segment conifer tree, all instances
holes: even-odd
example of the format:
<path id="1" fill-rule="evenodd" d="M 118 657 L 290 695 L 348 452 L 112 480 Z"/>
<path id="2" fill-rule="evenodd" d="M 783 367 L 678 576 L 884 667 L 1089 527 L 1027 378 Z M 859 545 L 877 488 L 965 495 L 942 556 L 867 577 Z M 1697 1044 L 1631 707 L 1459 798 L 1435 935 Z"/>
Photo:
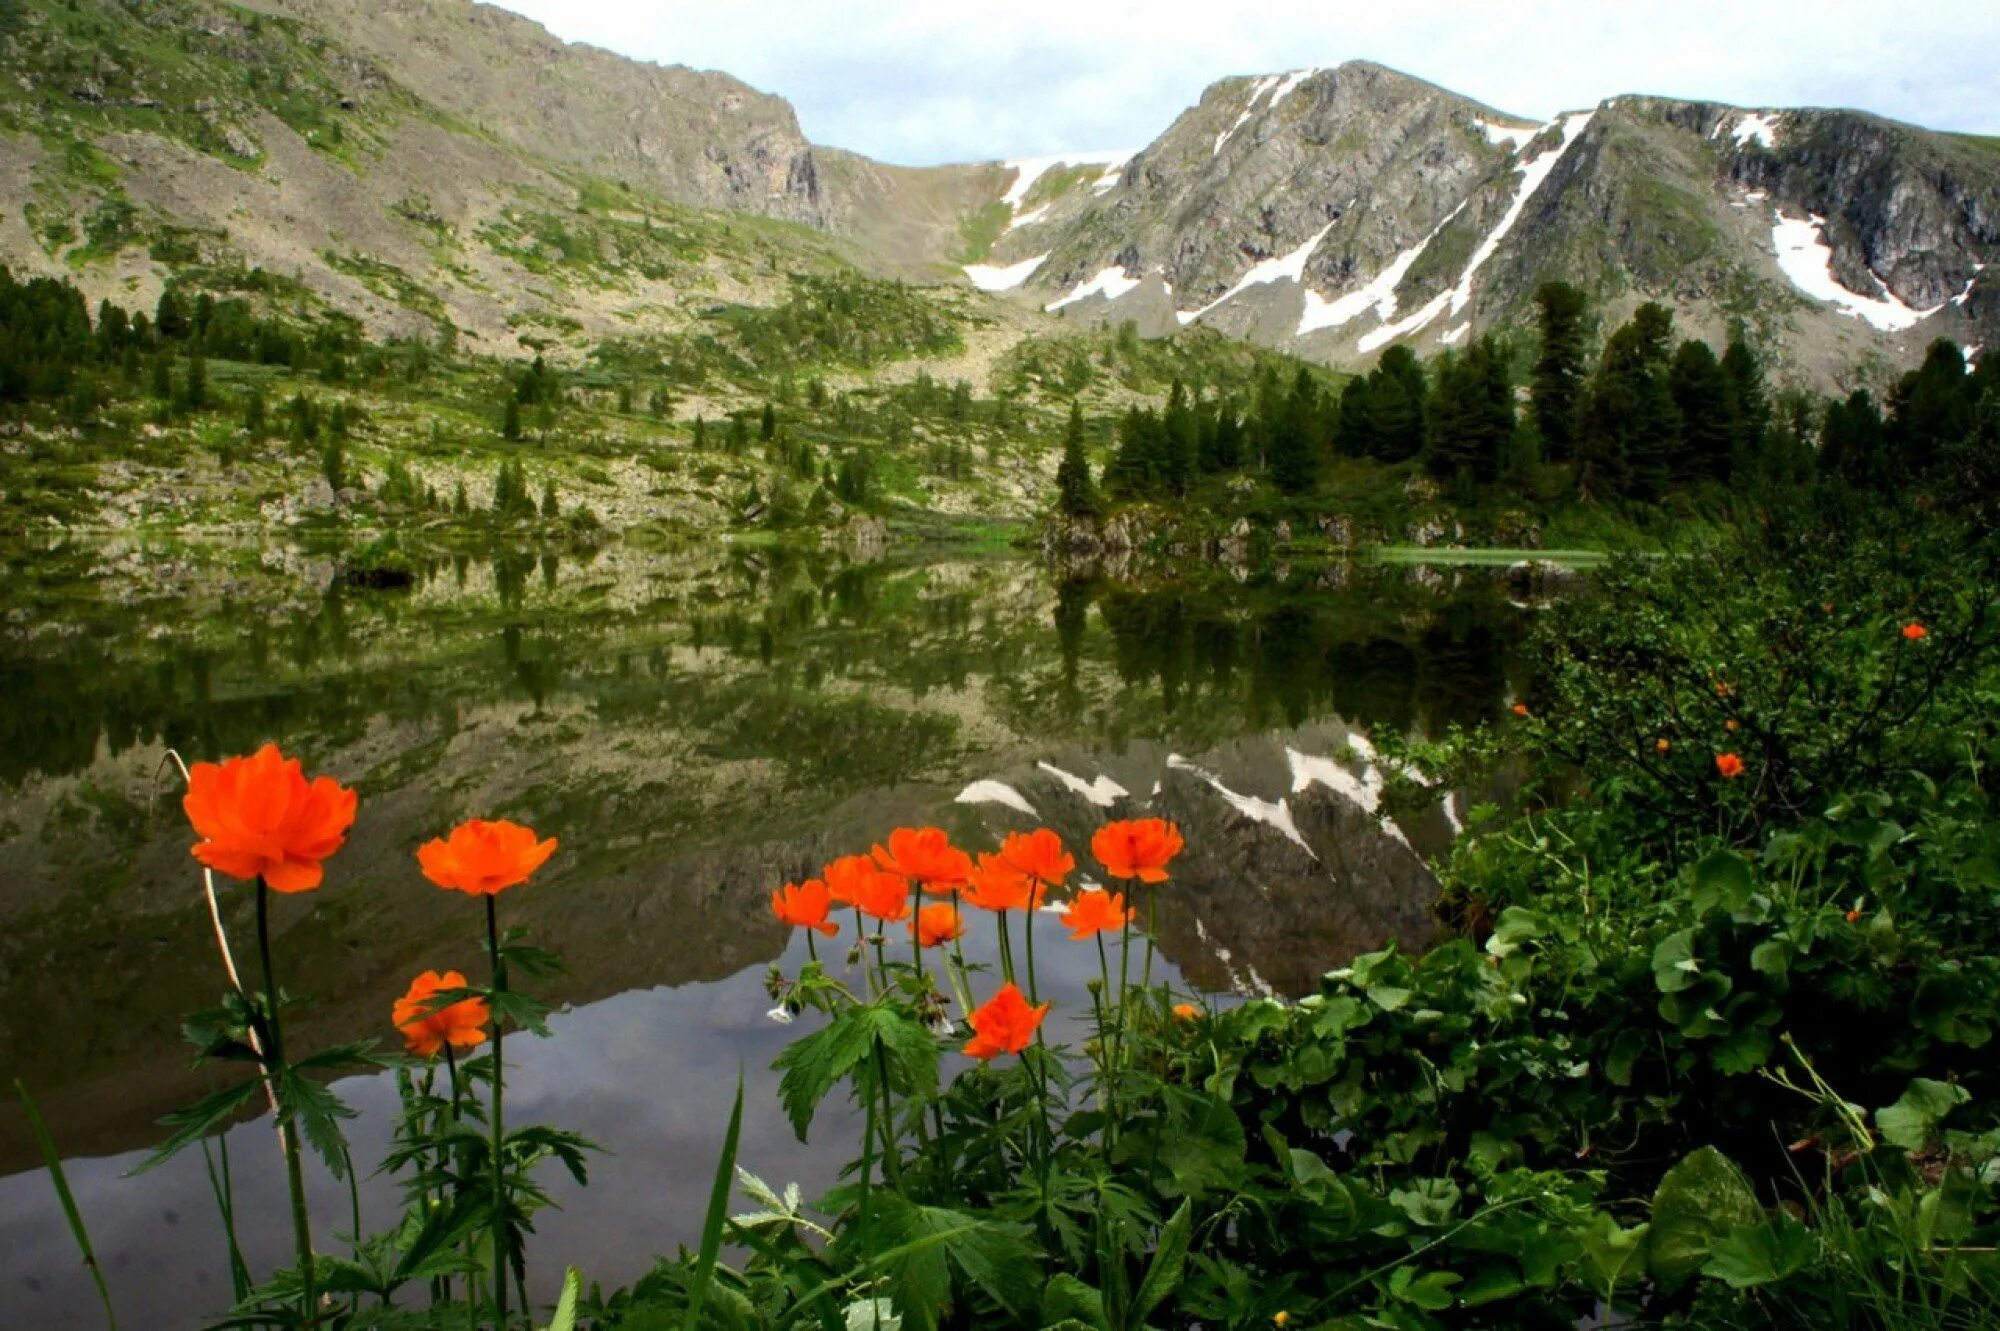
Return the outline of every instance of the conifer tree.
<path id="1" fill-rule="evenodd" d="M 1750 343 L 1741 320 L 1735 323 L 1721 361 L 1731 442 L 1729 464 L 1731 472 L 1753 469 L 1764 448 L 1771 413 L 1763 367 Z"/>
<path id="2" fill-rule="evenodd" d="M 1267 464 L 1272 482 L 1288 494 L 1300 494 L 1310 489 L 1317 481 L 1319 469 L 1318 443 L 1315 433 L 1317 414 L 1317 387 L 1307 369 L 1301 366 L 1287 395 L 1279 419 L 1271 432 Z"/>
<path id="3" fill-rule="evenodd" d="M 1736 448 L 1736 421 L 1732 418 L 1728 380 L 1722 366 L 1706 342 L 1696 339 L 1684 340 L 1676 350 L 1669 371 L 1670 392 L 1680 419 L 1679 446 L 1671 468 L 1677 482 L 1703 478 L 1725 481 L 1731 476 Z"/>
<path id="4" fill-rule="evenodd" d="M 519 441 L 522 435 L 521 404 L 518 394 L 507 399 L 504 407 L 502 429 L 502 437 L 509 441 Z"/>
<path id="5" fill-rule="evenodd" d="M 774 406 L 767 401 L 762 409 L 759 434 L 760 440 L 767 443 L 773 440 L 776 435 L 777 426 Z"/>
<path id="6" fill-rule="evenodd" d="M 1541 437 L 1541 453 L 1548 461 L 1570 461 L 1575 455 L 1580 403 L 1585 383 L 1585 343 L 1587 335 L 1587 299 L 1581 290 L 1564 282 L 1548 282 L 1535 292 L 1541 346 L 1530 375 L 1535 424 Z"/>
<path id="7" fill-rule="evenodd" d="M 1073 402 L 1065 435 L 1063 450 L 1056 475 L 1058 507 L 1067 516 L 1083 516 L 1097 511 L 1097 498 L 1083 444 L 1084 427 L 1080 406 Z"/>

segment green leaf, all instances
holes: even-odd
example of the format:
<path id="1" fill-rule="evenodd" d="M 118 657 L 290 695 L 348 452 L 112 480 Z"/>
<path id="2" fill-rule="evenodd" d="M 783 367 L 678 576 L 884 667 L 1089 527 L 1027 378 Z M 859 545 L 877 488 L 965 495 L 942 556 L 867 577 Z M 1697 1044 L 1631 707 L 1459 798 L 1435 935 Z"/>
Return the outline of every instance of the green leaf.
<path id="1" fill-rule="evenodd" d="M 1463 1307 L 1471 1308 L 1513 1296 L 1527 1287 L 1512 1268 L 1504 1266 L 1488 1266 L 1477 1269 L 1458 1296 Z"/>
<path id="2" fill-rule="evenodd" d="M 1645 1223 L 1623 1230 L 1608 1213 L 1596 1212 L 1591 1225 L 1579 1231 L 1577 1235 L 1596 1288 L 1604 1292 L 1635 1282 L 1643 1270 L 1643 1256 L 1648 1246 L 1649 1226 Z"/>
<path id="3" fill-rule="evenodd" d="M 1661 940 L 1652 953 L 1651 964 L 1659 991 L 1668 994 L 1681 992 L 1694 984 L 1701 972 L 1700 964 L 1695 956 L 1693 945 L 1694 930 L 1690 928 L 1678 931 Z"/>
<path id="4" fill-rule="evenodd" d="M 208 1134 L 233 1116 L 261 1090 L 261 1081 L 253 1079 L 214 1093 L 192 1106 L 171 1113 L 159 1120 L 162 1125 L 177 1129 L 155 1151 L 128 1173 L 127 1178 L 149 1171 Z"/>
<path id="5" fill-rule="evenodd" d="M 581 1291 L 581 1273 L 575 1268 L 570 1266 L 566 1271 L 559 1299 L 551 1321 L 545 1331 L 574 1331 L 577 1317 L 577 1306 Z"/>
<path id="6" fill-rule="evenodd" d="M 1038 1286 L 1038 1275 L 1026 1243 L 1024 1226 L 979 1218 L 953 1209 L 919 1205 L 891 1193 L 878 1195 L 877 1209 L 868 1226 L 847 1231 L 841 1241 L 855 1252 L 869 1254 L 866 1266 L 887 1275 L 906 1325 L 921 1331 L 932 1331 L 951 1299 L 954 1271 L 980 1288 L 1011 1313 L 1018 1313 L 1021 1297 Z"/>
<path id="7" fill-rule="evenodd" d="M 336 1179 L 344 1179 L 347 1173 L 348 1155 L 344 1134 L 339 1125 L 339 1119 L 355 1117 L 354 1111 L 342 1102 L 327 1086 L 300 1073 L 297 1067 L 282 1067 L 275 1077 L 281 1116 L 299 1125 L 307 1142 L 323 1160 Z"/>
<path id="8" fill-rule="evenodd" d="M 1705 915 L 1719 907 L 1733 914 L 1741 911 L 1748 905 L 1755 888 L 1755 873 L 1749 862 L 1735 851 L 1722 850 L 1711 853 L 1693 867 L 1693 903 L 1698 914 Z"/>
<path id="9" fill-rule="evenodd" d="M 1939 1126 L 1952 1109 L 1970 1099 L 1969 1094 L 1963 1087 L 1930 1079 L 1918 1078 L 1912 1080 L 1900 1098 L 1892 1105 L 1876 1111 L 1874 1121 L 1885 1142 L 1911 1152 L 1920 1150 L 1935 1134 Z"/>
<path id="10" fill-rule="evenodd" d="M 843 1309 L 843 1324 L 846 1331 L 900 1331 L 903 1319 L 895 1311 L 893 1301 L 888 1298 L 856 1299 Z"/>
<path id="11" fill-rule="evenodd" d="M 1801 1223 L 1781 1210 L 1762 1223 L 1737 1229 L 1716 1239 L 1702 1273 L 1740 1290 L 1772 1283 L 1810 1267 L 1815 1255 L 1811 1236 Z"/>
<path id="12" fill-rule="evenodd" d="M 705 1218 L 696 1265 L 693 1273 L 685 1325 L 688 1331 L 698 1331 L 703 1307 L 719 1254 L 740 1139 L 743 1104 L 743 1075 L 739 1066 L 738 1083 Z"/>
<path id="13" fill-rule="evenodd" d="M 1153 1258 L 1132 1302 L 1129 1321 L 1142 1325 L 1151 1313 L 1181 1283 L 1191 1232 L 1191 1202 L 1184 1201 L 1161 1230 Z"/>
<path id="14" fill-rule="evenodd" d="M 14 1086 L 49 1175 L 61 1209 L 83 1262 L 93 1281 L 106 1314 L 108 1328 L 116 1331 L 117 1322 L 105 1276 L 95 1256 L 87 1230 L 62 1166 L 61 1158 L 38 1107 L 22 1081 L 16 1077 Z"/>
<path id="15" fill-rule="evenodd" d="M 1788 973 L 1795 949 L 1790 939 L 1779 937 L 1766 940 L 1753 948 L 1750 959 L 1751 968 L 1761 973 L 1774 976 L 1782 976 Z"/>
<path id="16" fill-rule="evenodd" d="M 1441 1311 L 1452 1306 L 1455 1298 L 1450 1289 L 1463 1279 L 1454 1273 L 1434 1270 L 1418 1276 L 1413 1266 L 1403 1265 L 1397 1267 L 1391 1275 L 1388 1288 L 1391 1295 L 1399 1300 L 1428 1311 Z"/>
<path id="17" fill-rule="evenodd" d="M 866 1008 L 848 1008 L 839 1013 L 827 1026 L 788 1046 L 773 1065 L 782 1072 L 779 1094 L 799 1140 L 804 1143 L 815 1110 L 824 1097 L 873 1050 L 874 1030 L 860 1015 Z"/>
<path id="18" fill-rule="evenodd" d="M 1714 1147 L 1702 1147 L 1669 1169 L 1654 1193 L 1648 1259 L 1652 1273 L 1667 1288 L 1677 1286 L 1702 1268 L 1714 1242 L 1724 1234 L 1759 1223 L 1763 1213 L 1749 1184 L 1737 1166 Z"/>
<path id="19" fill-rule="evenodd" d="M 1047 1328 L 1069 1325 L 1080 1325 L 1099 1331 L 1109 1331 L 1100 1292 L 1069 1273 L 1059 1273 L 1050 1279 L 1044 1292 L 1040 1311 L 1042 1325 Z"/>
<path id="20" fill-rule="evenodd" d="M 1539 915 L 1523 907 L 1509 906 L 1503 911 L 1485 948 L 1490 955 L 1503 958 L 1514 954 L 1523 944 L 1541 936 L 1544 925 Z"/>

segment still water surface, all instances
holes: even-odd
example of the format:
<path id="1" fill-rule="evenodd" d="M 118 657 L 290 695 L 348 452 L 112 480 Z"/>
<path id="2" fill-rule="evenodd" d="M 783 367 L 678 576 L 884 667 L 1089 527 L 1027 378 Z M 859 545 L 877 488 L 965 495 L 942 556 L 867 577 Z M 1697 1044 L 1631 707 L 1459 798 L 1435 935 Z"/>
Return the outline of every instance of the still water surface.
<path id="1" fill-rule="evenodd" d="M 908 823 L 937 822 L 978 848 L 1012 828 L 1046 822 L 1079 847 L 1102 818 L 1152 811 L 1181 821 L 1190 847 L 1161 900 L 1159 946 L 1176 981 L 1215 994 L 1306 991 L 1322 971 L 1389 939 L 1424 942 L 1432 884 L 1419 858 L 1450 836 L 1456 801 L 1384 826 L 1371 813 L 1382 783 L 1367 736 L 1425 732 L 1499 716 L 1520 685 L 1515 650 L 1534 612 L 1511 601 L 1494 572 L 1343 564 L 1242 579 L 1216 571 L 1149 585 L 1053 580 L 1038 564 L 1004 555 L 858 564 L 761 548 L 438 557 L 402 591 L 348 586 L 335 559 L 289 549 L 98 542 L 11 550 L 0 598 L 0 1067 L 28 1082 L 50 1120 L 127 1325 L 191 1327 L 229 1299 L 224 1254 L 199 1154 L 128 1180 L 161 1115 L 216 1084 L 187 1065 L 177 1015 L 215 1001 L 221 979 L 166 753 L 213 759 L 272 739 L 360 791 L 360 821 L 319 894 L 278 902 L 276 946 L 288 988 L 314 996 L 294 1042 L 302 1048 L 373 1035 L 393 1044 L 387 1010 L 417 970 L 480 965 L 477 906 L 420 878 L 411 851 L 465 815 L 511 816 L 561 838 L 563 848 L 536 882 L 503 897 L 503 913 L 569 964 L 542 992 L 562 1005 L 551 1040 L 510 1040 L 509 1118 L 571 1127 L 605 1146 L 587 1195 L 563 1184 L 529 1251 L 545 1278 L 572 1262 L 609 1286 L 694 1234 L 739 1065 L 749 1077 L 743 1164 L 770 1179 L 824 1187 L 853 1136 L 836 1112 L 800 1147 L 777 1111 L 771 1062 L 793 1033 L 765 1019 L 764 968 L 804 956 L 767 913 L 768 889 Z M 87 1326 L 98 1318 L 20 1114 L 0 1109 L 0 1325 Z M 251 1122 L 229 1134 L 252 1267 L 282 1261 L 281 1174 L 267 1124 Z M 384 1076 L 345 1081 L 358 1160 L 380 1158 L 395 1094 Z M 1073 1013 L 1096 961 L 1043 916 L 1038 945 Z M 321 1248 L 348 1226 L 346 1191 L 323 1179 L 314 1199 Z M 363 1189 L 368 1224 L 389 1222 L 395 1185 L 379 1178 Z M 248 893 L 223 886 L 233 936 L 249 940 Z"/>

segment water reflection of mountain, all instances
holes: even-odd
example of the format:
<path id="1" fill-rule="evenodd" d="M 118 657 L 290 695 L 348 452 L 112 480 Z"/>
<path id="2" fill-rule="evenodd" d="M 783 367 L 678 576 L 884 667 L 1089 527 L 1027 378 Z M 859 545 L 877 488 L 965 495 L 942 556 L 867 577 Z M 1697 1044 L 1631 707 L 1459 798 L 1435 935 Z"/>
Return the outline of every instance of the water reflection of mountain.
<path id="1" fill-rule="evenodd" d="M 1188 866 L 1163 896 L 1162 946 L 1200 985 L 1298 990 L 1353 951 L 1393 937 L 1422 942 L 1430 887 L 1416 855 L 1368 816 L 1369 764 L 1350 755 L 1346 728 L 1423 730 L 1500 711 L 1520 615 L 1483 581 L 1441 587 L 1390 569 L 1220 588 L 1051 585 L 1036 565 L 1013 559 L 863 566 L 776 551 L 645 552 L 616 546 L 589 560 L 518 552 L 431 560 L 401 593 L 349 588 L 331 560 L 218 553 L 219 570 L 124 561 L 107 570 L 76 554 L 17 565 L 0 602 L 0 999 L 12 1013 L 0 1059 L 29 1079 L 75 1150 L 121 1149 L 151 1138 L 153 1118 L 197 1091 L 176 1041 L 177 1014 L 213 1000 L 217 980 L 175 801 L 154 783 L 165 745 L 210 757 L 274 738 L 360 789 L 364 815 L 324 894 L 279 914 L 298 989 L 318 993 L 316 1039 L 384 1032 L 386 1007 L 416 968 L 474 963 L 460 905 L 420 883 L 408 857 L 418 841 L 472 811 L 520 817 L 562 837 L 564 852 L 515 909 L 573 968 L 554 988 L 566 1002 L 732 975 L 775 954 L 783 939 L 762 910 L 767 888 L 905 823 L 931 817 L 973 835 L 1005 808 L 952 802 L 975 777 L 1002 779 L 1078 843 L 1105 814 L 1041 764 L 1127 789 L 1190 828 Z M 0 1116 L 0 1170 L 29 1159 L 23 1125 Z M 1246 812 L 1282 803 L 1296 838 Z"/>

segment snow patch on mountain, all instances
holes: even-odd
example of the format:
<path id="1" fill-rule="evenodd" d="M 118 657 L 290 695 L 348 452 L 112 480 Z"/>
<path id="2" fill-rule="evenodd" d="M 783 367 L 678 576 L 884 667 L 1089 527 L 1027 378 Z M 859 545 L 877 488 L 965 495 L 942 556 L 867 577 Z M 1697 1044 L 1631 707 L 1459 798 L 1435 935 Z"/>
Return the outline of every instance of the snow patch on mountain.
<path id="1" fill-rule="evenodd" d="M 1330 219 L 1315 235 L 1289 253 L 1264 260 L 1256 264 L 1225 292 L 1207 305 L 1191 312 L 1179 311 L 1176 316 L 1183 325 L 1194 321 L 1250 287 L 1286 280 L 1302 282 L 1305 265 L 1335 223 Z"/>
<path id="2" fill-rule="evenodd" d="M 1053 776 L 1066 788 L 1095 806 L 1108 808 L 1118 799 L 1129 796 L 1129 791 L 1108 775 L 1100 774 L 1089 782 L 1074 774 L 1045 761 L 1038 761 L 1037 768 Z"/>
<path id="3" fill-rule="evenodd" d="M 1874 273 L 1881 295 L 1865 296 L 1842 285 L 1833 273 L 1833 251 L 1823 238 L 1824 217 L 1814 214 L 1792 219 L 1777 209 L 1772 234 L 1778 266 L 1795 287 L 1809 297 L 1833 305 L 1841 313 L 1865 321 L 1878 330 L 1888 332 L 1906 330 L 1943 307 L 1917 311 L 1901 300 Z"/>
<path id="4" fill-rule="evenodd" d="M 1001 165 L 1016 172 L 1015 178 L 1001 198 L 1016 213 L 1036 182 L 1044 175 L 1058 167 L 1103 166 L 1112 177 L 1111 183 L 1116 184 L 1116 174 L 1135 154 L 1133 149 L 1096 150 L 1011 159 Z M 1092 186 L 1100 191 L 1108 187 L 1101 176 Z M 1016 219 L 1015 226 L 1029 219 Z"/>
<path id="5" fill-rule="evenodd" d="M 1326 328 L 1343 326 L 1372 307 L 1380 320 L 1388 320 L 1395 314 L 1398 302 L 1397 290 L 1409 269 L 1441 230 L 1466 206 L 1462 203 L 1413 246 L 1403 251 L 1369 283 L 1330 301 L 1310 289 L 1305 292 L 1305 309 L 1296 332 L 1301 336 Z"/>
<path id="6" fill-rule="evenodd" d="M 1505 125 L 1475 117 L 1474 125 L 1483 132 L 1489 143 L 1496 145 L 1509 144 L 1516 153 L 1525 147 L 1542 130 L 1540 126 L 1525 126 Z"/>
<path id="7" fill-rule="evenodd" d="M 1778 140 L 1779 120 L 1776 115 L 1766 116 L 1760 113 L 1750 112 L 1742 115 L 1734 124 L 1731 131 L 1735 144 L 1741 148 L 1754 141 L 1767 150 L 1775 150 Z"/>
<path id="8" fill-rule="evenodd" d="M 972 264 L 963 266 L 963 270 L 971 282 L 981 290 L 995 292 L 1013 289 L 1027 280 L 1049 256 L 1045 253 L 1007 266 Z"/>
<path id="9" fill-rule="evenodd" d="M 1579 112 L 1560 118 L 1562 136 L 1560 143 L 1516 167 L 1520 177 L 1510 207 L 1474 251 L 1454 288 L 1434 298 L 1405 320 L 1373 329 L 1358 340 L 1356 349 L 1365 354 L 1426 327 L 1442 313 L 1459 314 L 1471 299 L 1474 278 L 1518 221 L 1530 201 L 1592 119 L 1594 112 Z"/>
<path id="10" fill-rule="evenodd" d="M 1140 279 L 1131 277 L 1120 267 L 1115 265 L 1103 269 L 1065 295 L 1043 306 L 1046 312 L 1052 312 L 1093 295 L 1103 295 L 1107 300 L 1115 301 L 1140 285 Z"/>
<path id="11" fill-rule="evenodd" d="M 1264 95 L 1281 82 L 1282 76 L 1272 75 L 1259 78 L 1252 83 L 1250 95 L 1244 107 L 1230 127 L 1218 135 L 1214 143 L 1212 156 L 1218 156 L 1227 142 L 1252 116 L 1258 103 Z"/>
<path id="12" fill-rule="evenodd" d="M 1321 72 L 1320 66 L 1291 72 L 1286 75 L 1273 94 L 1267 110 L 1275 111 L 1281 102 L 1302 83 Z"/>

